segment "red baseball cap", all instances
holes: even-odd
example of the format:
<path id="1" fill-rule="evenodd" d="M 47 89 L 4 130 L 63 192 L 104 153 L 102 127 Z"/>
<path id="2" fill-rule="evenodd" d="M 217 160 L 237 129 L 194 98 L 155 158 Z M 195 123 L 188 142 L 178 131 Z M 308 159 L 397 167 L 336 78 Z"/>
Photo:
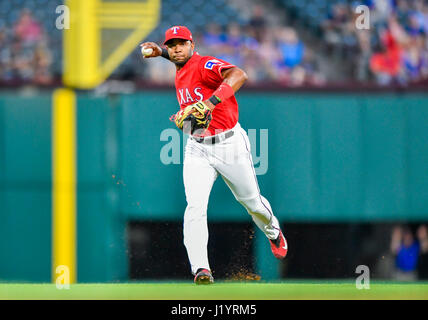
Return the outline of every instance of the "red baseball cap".
<path id="1" fill-rule="evenodd" d="M 165 32 L 165 37 L 164 46 L 169 40 L 174 39 L 181 39 L 193 41 L 192 35 L 190 31 L 187 27 L 183 26 L 174 26 L 170 28 Z"/>

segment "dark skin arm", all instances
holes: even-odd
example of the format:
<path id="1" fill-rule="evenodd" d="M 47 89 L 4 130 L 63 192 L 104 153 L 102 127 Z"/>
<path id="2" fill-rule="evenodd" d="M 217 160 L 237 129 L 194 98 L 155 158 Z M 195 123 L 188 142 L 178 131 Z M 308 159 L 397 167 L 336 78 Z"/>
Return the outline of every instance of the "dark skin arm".
<path id="1" fill-rule="evenodd" d="M 221 74 L 223 78 L 223 82 L 231 86 L 235 93 L 238 91 L 248 78 L 247 74 L 241 69 L 237 67 L 232 67 L 222 71 Z M 156 43 L 152 42 L 146 42 L 140 45 L 141 47 L 152 48 L 153 52 L 152 54 L 144 57 L 145 58 L 151 58 L 161 56 L 162 50 Z M 216 107 L 208 100 L 203 101 L 211 110 Z"/>
<path id="2" fill-rule="evenodd" d="M 237 67 L 233 67 L 222 71 L 221 73 L 224 80 L 223 83 L 225 83 L 231 86 L 235 93 L 238 91 L 248 78 L 248 75 L 241 69 Z M 211 110 L 215 107 L 209 100 L 205 100 L 204 102 Z"/>
<path id="3" fill-rule="evenodd" d="M 232 87 L 235 93 L 238 91 L 248 78 L 248 75 L 241 69 L 237 67 L 233 67 L 222 71 L 221 73 L 224 80 L 223 82 L 226 83 Z"/>

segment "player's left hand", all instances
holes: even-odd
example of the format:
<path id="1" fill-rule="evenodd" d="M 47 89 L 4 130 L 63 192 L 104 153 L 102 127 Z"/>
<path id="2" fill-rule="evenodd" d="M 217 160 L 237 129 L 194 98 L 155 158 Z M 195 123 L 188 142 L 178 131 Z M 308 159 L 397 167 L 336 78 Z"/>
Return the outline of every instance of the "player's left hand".
<path id="1" fill-rule="evenodd" d="M 194 104 L 188 106 L 180 110 L 175 114 L 171 116 L 170 120 L 175 122 L 176 126 L 187 133 L 193 134 L 197 130 L 204 130 L 208 128 L 212 117 L 211 113 L 212 113 L 211 109 L 205 101 L 203 102 L 198 102 Z"/>

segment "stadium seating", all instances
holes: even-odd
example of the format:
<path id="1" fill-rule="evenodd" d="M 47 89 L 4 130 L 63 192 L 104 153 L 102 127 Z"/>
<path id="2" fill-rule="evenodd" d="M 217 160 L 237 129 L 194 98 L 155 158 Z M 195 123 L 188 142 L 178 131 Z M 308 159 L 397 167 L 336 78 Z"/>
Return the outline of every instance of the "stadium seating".
<path id="1" fill-rule="evenodd" d="M 329 61 L 337 65 L 341 65 L 346 67 L 343 73 L 348 79 L 355 78 L 355 71 L 359 64 L 361 73 L 367 81 L 369 53 L 365 52 L 365 56 L 361 60 L 357 61 L 360 50 L 360 40 L 355 32 L 349 31 L 348 25 L 352 18 L 352 8 L 359 4 L 374 4 L 369 0 L 269 0 L 279 8 L 284 8 L 288 17 L 287 21 L 288 25 L 274 26 L 267 23 L 269 38 L 273 39 L 270 49 L 274 51 L 281 41 L 278 37 L 278 29 L 289 27 L 296 29 L 299 37 L 309 49 L 308 42 L 322 49 L 311 55 Z M 23 9 L 28 9 L 32 16 L 40 25 L 46 36 L 45 57 L 49 57 L 49 73 L 58 79 L 62 72 L 62 31 L 56 28 L 55 23 L 58 17 L 56 10 L 57 6 L 65 2 L 56 0 L 14 0 L 12 1 L 0 1 L 0 80 L 21 79 L 31 80 L 31 70 L 17 70 L 19 65 L 26 65 L 9 63 L 13 59 L 17 60 L 21 55 L 28 60 L 29 52 L 22 50 L 12 58 L 12 49 L 15 42 L 13 29 L 21 14 Z M 144 39 L 161 43 L 166 29 L 174 25 L 185 25 L 191 29 L 198 40 L 198 36 L 204 33 L 208 25 L 213 23 L 221 27 L 224 31 L 232 24 L 246 26 L 250 24 L 251 18 L 245 17 L 225 0 L 210 2 L 203 0 L 190 0 L 186 1 L 162 0 L 159 25 Z M 138 77 L 146 76 L 145 67 L 141 62 L 141 55 L 136 45 L 134 50 L 113 73 L 113 77 L 134 79 Z M 377 16 L 381 19 L 373 19 L 373 26 L 376 31 L 370 33 L 370 52 L 379 51 L 382 46 L 379 31 L 385 29 L 387 22 L 382 14 Z M 420 32 L 409 25 L 409 10 L 395 7 L 392 9 L 397 11 L 397 18 L 401 27 L 411 33 Z M 416 8 L 415 1 L 407 0 L 408 8 L 413 10 L 413 14 L 418 14 L 417 20 L 423 20 L 423 12 L 427 9 Z M 278 76 L 273 76 L 274 72 L 269 73 L 270 80 L 286 79 L 288 75 L 282 76 L 281 69 Z M 338 16 L 336 10 L 338 4 L 344 4 L 348 6 Z M 428 33 L 427 23 L 421 21 L 424 34 Z M 428 72 L 423 69 L 417 71 L 418 77 L 423 76 Z M 419 68 L 416 62 L 407 70 L 412 73 L 414 68 Z M 199 49 L 202 53 L 204 44 L 202 40 L 198 44 Z M 247 31 L 241 28 L 243 37 L 248 37 Z M 280 69 L 275 59 L 273 63 L 274 69 Z M 304 34 L 313 36 L 311 40 L 305 39 Z M 422 60 L 426 59 L 425 52 L 420 52 Z M 321 78 L 328 79 L 328 74 L 323 74 Z M 11 69 L 10 65 L 16 66 Z M 33 52 L 35 47 L 33 42 Z"/>
<path id="2" fill-rule="evenodd" d="M 221 0 L 213 2 L 208 2 L 201 0 L 189 0 L 185 2 L 180 2 L 172 0 L 162 0 L 160 24 L 147 38 L 157 41 L 161 40 L 166 29 L 173 25 L 186 25 L 192 30 L 200 30 L 210 21 L 223 26 L 230 22 L 232 18 L 236 22 L 243 24 L 244 20 L 239 17 L 239 13 L 227 5 L 225 0 Z M 10 34 L 14 24 L 18 19 L 23 8 L 30 9 L 32 15 L 42 26 L 48 36 L 49 46 L 53 60 L 52 70 L 53 74 L 60 74 L 62 69 L 62 32 L 56 29 L 55 24 L 58 14 L 54 11 L 59 4 L 57 0 L 15 0 L 13 1 L 0 1 L 0 28 L 7 28 Z M 128 59 L 114 72 L 119 74 L 123 72 L 132 61 Z"/>
<path id="3" fill-rule="evenodd" d="M 299 19 L 301 23 L 305 24 L 312 28 L 316 29 L 320 27 L 321 23 L 329 16 L 331 9 L 336 3 L 352 4 L 357 2 L 354 0 L 277 0 L 276 2 L 281 6 L 287 9 L 293 17 Z"/>

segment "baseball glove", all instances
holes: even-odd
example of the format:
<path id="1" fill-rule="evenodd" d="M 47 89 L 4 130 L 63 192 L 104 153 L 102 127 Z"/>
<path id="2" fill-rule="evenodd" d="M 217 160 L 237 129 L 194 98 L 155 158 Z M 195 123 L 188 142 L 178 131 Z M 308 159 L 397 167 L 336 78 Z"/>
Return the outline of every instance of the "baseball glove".
<path id="1" fill-rule="evenodd" d="M 198 102 L 198 103 L 190 105 L 180 110 L 175 114 L 170 117 L 170 120 L 175 122 L 176 126 L 181 130 L 188 134 L 194 134 L 198 130 L 202 131 L 208 128 L 212 117 L 212 112 L 207 105 L 203 102 Z"/>

